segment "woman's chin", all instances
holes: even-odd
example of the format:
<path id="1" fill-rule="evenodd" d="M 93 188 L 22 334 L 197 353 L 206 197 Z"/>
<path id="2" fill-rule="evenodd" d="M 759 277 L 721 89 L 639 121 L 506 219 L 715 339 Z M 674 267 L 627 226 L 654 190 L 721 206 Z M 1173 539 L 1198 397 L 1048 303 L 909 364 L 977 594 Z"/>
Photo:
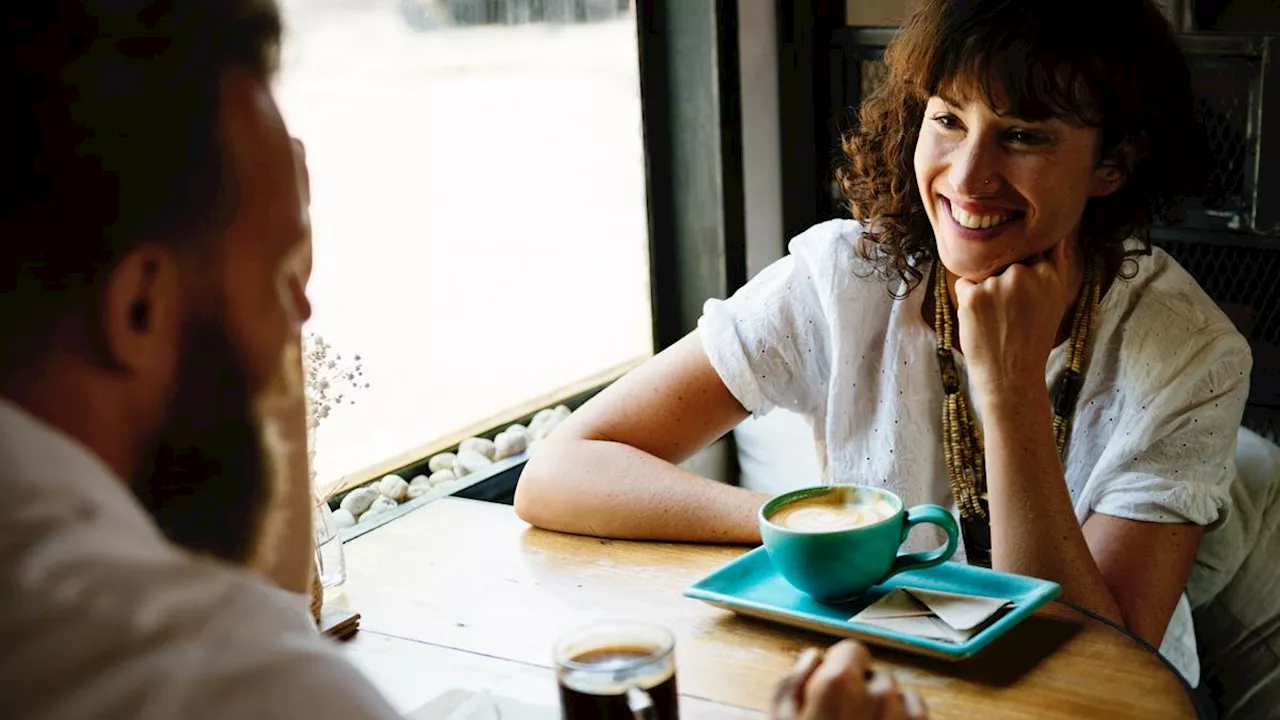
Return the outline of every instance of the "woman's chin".
<path id="1" fill-rule="evenodd" d="M 972 283 L 980 283 L 991 277 L 999 274 L 1006 267 L 1012 262 L 1001 258 L 967 258 L 952 260 L 944 257 L 941 262 L 951 275 L 961 278 Z"/>

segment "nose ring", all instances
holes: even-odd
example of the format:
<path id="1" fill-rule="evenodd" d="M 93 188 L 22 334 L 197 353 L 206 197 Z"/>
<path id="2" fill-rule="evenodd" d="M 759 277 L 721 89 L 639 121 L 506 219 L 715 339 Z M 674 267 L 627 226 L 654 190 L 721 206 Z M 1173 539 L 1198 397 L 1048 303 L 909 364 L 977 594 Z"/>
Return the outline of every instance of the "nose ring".
<path id="1" fill-rule="evenodd" d="M 983 181 L 983 185 L 985 186 L 990 185 L 991 182 L 989 178 Z"/>

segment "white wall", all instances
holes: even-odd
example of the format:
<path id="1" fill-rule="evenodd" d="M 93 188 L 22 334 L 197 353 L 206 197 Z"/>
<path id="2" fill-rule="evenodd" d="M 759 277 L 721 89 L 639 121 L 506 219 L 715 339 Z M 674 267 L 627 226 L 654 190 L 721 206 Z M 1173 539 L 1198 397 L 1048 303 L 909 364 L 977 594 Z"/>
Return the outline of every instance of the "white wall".
<path id="1" fill-rule="evenodd" d="M 774 0 L 738 0 L 739 46 L 742 114 L 742 135 L 747 273 L 750 278 L 783 255 L 786 241 L 782 236 L 782 206 L 778 78 L 777 33 Z"/>

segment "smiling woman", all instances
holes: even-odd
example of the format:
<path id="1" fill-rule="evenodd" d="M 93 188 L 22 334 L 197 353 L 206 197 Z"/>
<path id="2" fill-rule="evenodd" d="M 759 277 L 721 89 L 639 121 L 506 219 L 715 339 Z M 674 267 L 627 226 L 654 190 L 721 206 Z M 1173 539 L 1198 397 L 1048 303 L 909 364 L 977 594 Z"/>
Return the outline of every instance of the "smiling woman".
<path id="1" fill-rule="evenodd" d="M 1170 220 L 1176 202 L 1203 182 L 1206 153 L 1202 130 L 1196 121 L 1186 62 L 1164 18 L 1151 3 L 1128 1 L 1106 8 L 1107 23 L 1068 11 L 1028 15 L 1011 11 L 1003 2 L 970 5 L 926 3 L 886 54 L 890 76 L 861 106 L 858 128 L 843 140 L 845 160 L 836 177 L 854 217 L 870 223 L 865 248 L 874 249 L 879 267 L 913 284 L 922 280 L 920 260 L 946 251 L 948 232 L 935 239 L 936 219 L 958 205 L 963 216 L 1003 210 L 1027 214 L 1023 255 L 1006 246 L 996 253 L 1007 264 L 1043 251 L 1067 235 L 1078 236 L 1082 253 L 1100 258 L 1110 275 L 1121 271 L 1122 258 L 1146 251 L 1148 230 L 1156 219 Z M 1142 243 L 1126 251 L 1125 242 L 1136 235 Z M 987 144 L 983 152 L 973 152 L 976 142 Z"/>
<path id="2" fill-rule="evenodd" d="M 1185 585 L 1204 529 L 1226 519 L 1235 438 L 1248 389 L 1251 355 L 1243 338 L 1182 268 L 1146 240 L 1148 229 L 1196 179 L 1197 126 L 1185 62 L 1160 11 L 1146 0 L 1082 0 L 1071 3 L 925 0 L 890 47 L 887 82 L 862 107 L 860 125 L 844 140 L 845 163 L 837 176 L 855 218 L 816 225 L 790 242 L 790 255 L 764 270 L 730 299 L 708 301 L 698 330 L 578 409 L 526 468 L 516 499 L 521 516 L 544 527 L 590 534 L 683 540 L 757 542 L 756 514 L 766 496 L 699 478 L 676 465 L 745 418 L 784 408 L 807 418 L 824 481 L 889 488 L 908 504 L 950 504 L 959 516 L 966 561 L 1057 581 L 1067 598 L 1151 641 L 1194 684 L 1200 672 Z M 793 477 L 792 488 L 812 484 L 813 478 Z M 916 550 L 937 538 L 911 537 Z"/>

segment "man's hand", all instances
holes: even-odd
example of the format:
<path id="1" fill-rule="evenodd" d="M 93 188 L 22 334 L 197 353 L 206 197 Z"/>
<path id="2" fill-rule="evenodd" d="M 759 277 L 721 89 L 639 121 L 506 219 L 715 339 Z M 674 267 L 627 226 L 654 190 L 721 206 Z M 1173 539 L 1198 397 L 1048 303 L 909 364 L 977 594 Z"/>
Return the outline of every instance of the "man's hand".
<path id="1" fill-rule="evenodd" d="M 999 274 L 976 284 L 959 277 L 955 284 L 959 336 L 976 392 L 984 393 L 1043 386 L 1048 357 L 1055 344 L 1063 320 L 1080 287 L 1081 273 L 1071 254 L 1071 243 L 1063 241 L 1042 255 L 1012 265 Z"/>
<path id="2" fill-rule="evenodd" d="M 925 720 L 928 711 L 922 699 L 912 691 L 901 691 L 891 673 L 871 670 L 871 657 L 865 646 L 848 639 L 830 648 L 824 655 L 813 648 L 802 654 L 794 668 L 780 683 L 776 691 L 771 720 Z"/>

